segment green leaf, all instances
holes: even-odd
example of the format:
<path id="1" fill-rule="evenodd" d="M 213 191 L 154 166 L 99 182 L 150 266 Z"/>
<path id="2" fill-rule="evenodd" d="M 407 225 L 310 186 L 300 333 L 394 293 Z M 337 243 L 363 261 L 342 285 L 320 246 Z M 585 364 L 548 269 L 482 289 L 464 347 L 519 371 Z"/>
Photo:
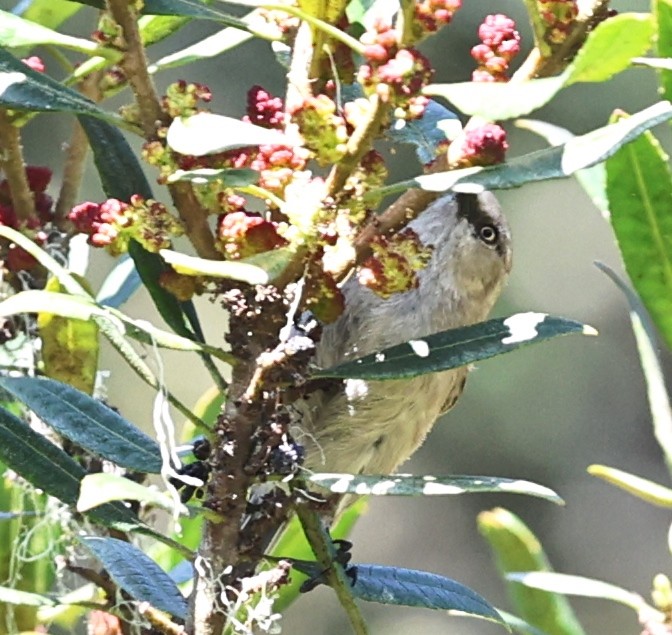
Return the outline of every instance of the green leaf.
<path id="1" fill-rule="evenodd" d="M 541 544 L 527 526 L 516 516 L 504 509 L 498 508 L 491 511 L 481 513 L 478 517 L 478 530 L 488 542 L 496 561 L 497 567 L 502 575 L 511 571 L 530 570 L 550 571 L 550 564 Z M 568 602 L 564 597 L 549 593 L 530 589 L 511 581 L 507 586 L 508 593 L 517 612 L 526 622 L 550 635 L 584 635 L 584 631 L 575 616 Z"/>
<path id="2" fill-rule="evenodd" d="M 617 469 L 602 465 L 592 465 L 587 468 L 588 473 L 616 486 L 633 495 L 652 504 L 662 507 L 668 508 L 672 508 L 672 489 L 649 480 Z"/>
<path id="3" fill-rule="evenodd" d="M 68 112 L 89 115 L 106 120 L 121 127 L 128 127 L 127 123 L 117 115 L 100 110 L 95 104 L 78 93 L 60 84 L 43 73 L 36 72 L 0 47 L 0 107 L 22 111 L 55 112 Z"/>
<path id="4" fill-rule="evenodd" d="M 168 182 L 188 181 L 198 185 L 214 182 L 220 182 L 223 187 L 242 187 L 257 184 L 260 175 L 258 171 L 247 168 L 226 168 L 220 169 L 203 168 L 189 171 L 178 170 L 168 177 Z"/>
<path id="5" fill-rule="evenodd" d="M 654 30 L 654 24 L 651 14 L 637 13 L 623 13 L 600 23 L 579 50 L 574 60 L 562 74 L 554 77 L 504 83 L 490 82 L 468 82 L 452 84 L 432 84 L 423 90 L 426 95 L 441 96 L 448 100 L 462 113 L 493 121 L 510 119 L 527 114 L 549 102 L 563 87 L 580 82 L 603 82 L 628 68 L 633 58 L 643 55 L 649 49 Z"/>
<path id="6" fill-rule="evenodd" d="M 449 578 L 422 571 L 385 566 L 353 564 L 356 569 L 356 580 L 352 587 L 353 596 L 362 600 L 380 603 L 442 610 L 485 619 L 505 625 L 504 621 L 497 611 L 483 598 L 473 590 Z"/>
<path id="7" fill-rule="evenodd" d="M 468 326 L 449 330 L 410 341 L 335 367 L 316 372 L 313 376 L 371 379 L 399 379 L 456 368 L 514 350 L 523 346 L 572 333 L 597 334 L 592 327 L 567 319 L 532 312 L 516 314 L 506 318 L 498 318 Z"/>
<path id="8" fill-rule="evenodd" d="M 606 169 L 603 162 L 578 171 L 573 174 L 591 199 L 599 211 L 604 215 L 608 214 L 608 204 L 606 192 Z M 552 146 L 561 145 L 576 137 L 573 133 L 562 127 L 536 120 L 522 119 L 515 122 L 517 127 L 533 132 L 544 138 Z"/>
<path id="9" fill-rule="evenodd" d="M 507 579 L 524 585 L 531 588 L 558 594 L 604 599 L 613 601 L 633 609 L 638 613 L 644 609 L 653 611 L 652 607 L 648 606 L 641 596 L 617 586 L 601 581 L 578 576 L 545 571 L 537 571 L 533 572 L 513 572 L 506 575 Z"/>
<path id="10" fill-rule="evenodd" d="M 242 120 L 206 112 L 202 112 L 188 117 L 176 117 L 169 127 L 166 140 L 169 147 L 180 154 L 199 156 L 209 155 L 243 147 L 265 145 L 276 145 L 291 146 L 296 145 L 294 140 L 278 130 L 260 127 Z"/>
<path id="11" fill-rule="evenodd" d="M 361 475 L 316 473 L 306 477 L 307 481 L 328 489 L 335 493 L 349 493 L 361 495 L 421 496 L 450 495 L 490 492 L 523 494 L 545 499 L 558 504 L 565 504 L 553 490 L 529 481 L 497 477 L 452 475 L 443 477 L 427 476 L 417 476 L 402 474 L 389 476 L 381 475 Z"/>
<path id="12" fill-rule="evenodd" d="M 38 316 L 37 323 L 41 344 L 41 356 L 43 364 L 43 371 L 46 376 L 66 383 L 88 394 L 93 394 L 98 366 L 99 347 L 98 326 L 93 320 L 72 319 L 60 315 L 47 303 Z M 45 286 L 46 292 L 54 291 L 56 296 L 62 296 L 62 288 L 57 278 L 51 277 Z M 77 301 L 82 298 L 71 296 Z M 4 304 L 0 303 L 0 312 Z"/>
<path id="13" fill-rule="evenodd" d="M 133 194 L 137 194 L 146 198 L 152 198 L 152 191 L 135 153 L 119 130 L 103 121 L 87 116 L 80 116 L 79 121 L 88 137 L 94 157 L 94 161 L 101 180 L 101 184 L 106 196 L 128 202 Z"/>
<path id="14" fill-rule="evenodd" d="M 106 571 L 117 585 L 128 593 L 136 600 L 147 602 L 156 608 L 180 619 L 186 619 L 188 607 L 187 602 L 169 576 L 152 560 L 142 551 L 130 543 L 109 537 L 89 536 L 80 536 L 79 540 L 103 565 Z"/>
<path id="15" fill-rule="evenodd" d="M 656 52 L 660 58 L 672 58 L 672 0 L 655 0 L 652 4 L 657 26 L 657 37 L 654 38 Z M 668 100 L 672 99 L 672 68 L 660 68 L 659 77 L 663 97 Z"/>
<path id="16" fill-rule="evenodd" d="M 18 605 L 33 606 L 37 607 L 42 606 L 48 606 L 52 607 L 58 604 L 56 600 L 48 596 L 30 592 L 24 591 L 9 587 L 0 586 L 0 602 L 9 604 Z"/>
<path id="17" fill-rule="evenodd" d="M 282 272 L 293 256 L 293 252 L 287 248 L 280 248 L 245 259 L 233 261 L 222 260 L 222 261 L 204 259 L 165 249 L 159 253 L 174 270 L 183 275 L 200 276 L 207 276 L 237 280 L 251 285 L 262 284 L 269 284 Z"/>
<path id="18" fill-rule="evenodd" d="M 186 508 L 176 504 L 172 498 L 153 488 L 145 486 L 116 474 L 108 473 L 87 474 L 81 482 L 79 496 L 76 507 L 78 511 L 84 512 L 109 502 L 131 500 L 163 509 L 173 513 L 177 508 L 186 513 Z"/>
<path id="19" fill-rule="evenodd" d="M 0 10 L 0 43 L 6 48 L 33 47 L 39 45 L 53 45 L 76 51 L 88 55 L 111 56 L 115 58 L 120 58 L 120 53 L 115 52 L 111 49 L 102 48 L 90 40 L 69 36 L 13 14 L 9 12 Z"/>
<path id="20" fill-rule="evenodd" d="M 626 268 L 635 288 L 663 336 L 668 346 L 672 346 L 672 217 L 669 212 L 672 207 L 672 178 L 667 157 L 658 141 L 648 132 L 622 148 L 607 161 L 607 193 L 612 224 Z"/>
<path id="21" fill-rule="evenodd" d="M 616 284 L 626 297 L 630 306 L 630 316 L 647 388 L 647 396 L 652 417 L 654 434 L 663 452 L 668 469 L 672 473 L 672 411 L 663 371 L 657 353 L 657 339 L 654 327 L 646 310 L 638 296 L 608 267 L 602 263 L 594 263 Z"/>
<path id="22" fill-rule="evenodd" d="M 80 482 L 85 475 L 85 470 L 64 452 L 4 408 L 0 408 L 0 461 L 39 489 L 69 505 L 75 506 L 78 496 Z M 132 512 L 120 505 L 107 504 L 87 514 L 88 518 L 103 525 L 117 527 L 122 530 L 137 530 L 142 526 Z"/>
<path id="23" fill-rule="evenodd" d="M 162 465 L 159 447 L 156 442 L 101 402 L 63 383 L 48 379 L 41 379 L 26 377 L 0 377 L 0 386 L 20 400 L 48 425 L 70 440 L 85 448 L 126 468 L 149 473 L 159 473 Z"/>
<path id="24" fill-rule="evenodd" d="M 30 20 L 48 28 L 55 29 L 81 9 L 78 4 L 67 0 L 31 0 L 29 5 L 22 14 L 23 18 Z"/>
<path id="25" fill-rule="evenodd" d="M 406 189 L 410 186 L 418 186 L 425 190 L 441 192 L 454 188 L 456 185 L 473 184 L 481 185 L 487 189 L 503 189 L 521 186 L 526 183 L 569 176 L 579 170 L 590 167 L 607 159 L 627 143 L 635 139 L 645 131 L 672 118 L 672 105 L 668 102 L 660 102 L 627 118 L 580 136 L 575 137 L 563 145 L 530 153 L 513 159 L 503 164 L 483 168 L 477 167 L 419 176 L 411 181 L 395 185 L 395 189 Z"/>

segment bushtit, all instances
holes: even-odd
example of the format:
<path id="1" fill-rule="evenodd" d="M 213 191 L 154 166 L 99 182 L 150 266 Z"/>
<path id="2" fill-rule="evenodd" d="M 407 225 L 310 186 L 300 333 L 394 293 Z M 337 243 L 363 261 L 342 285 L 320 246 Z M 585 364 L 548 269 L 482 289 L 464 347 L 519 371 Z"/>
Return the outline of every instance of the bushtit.
<path id="1" fill-rule="evenodd" d="M 317 363 L 324 368 L 437 332 L 486 320 L 504 285 L 511 267 L 510 231 L 497 200 L 490 191 L 477 194 L 458 193 L 436 200 L 408 226 L 416 231 L 423 243 L 434 246 L 431 261 L 419 274 L 419 287 L 384 300 L 351 278 L 343 287 L 346 303 L 345 311 L 336 322 L 326 327 L 317 351 Z M 381 381 L 346 380 L 334 382 L 334 388 L 316 392 L 300 405 L 301 414 L 299 426 L 305 434 L 298 436 L 306 448 L 306 467 L 317 472 L 336 472 L 356 474 L 390 474 L 409 458 L 423 441 L 438 417 L 454 406 L 464 388 L 468 367 L 408 379 Z"/>

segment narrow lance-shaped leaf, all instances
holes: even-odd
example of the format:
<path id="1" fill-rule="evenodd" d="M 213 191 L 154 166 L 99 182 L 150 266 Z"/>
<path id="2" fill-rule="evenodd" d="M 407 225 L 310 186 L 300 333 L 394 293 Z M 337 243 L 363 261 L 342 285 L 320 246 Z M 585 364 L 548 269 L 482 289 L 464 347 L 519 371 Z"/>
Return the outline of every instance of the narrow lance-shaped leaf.
<path id="1" fill-rule="evenodd" d="M 656 349 L 657 336 L 649 315 L 638 296 L 624 283 L 614 271 L 602 263 L 594 263 L 615 283 L 624 294 L 630 306 L 630 316 L 647 388 L 647 396 L 652 417 L 654 434 L 663 452 L 668 469 L 672 473 L 672 409 L 661 364 Z"/>
<path id="2" fill-rule="evenodd" d="M 657 29 L 657 37 L 655 37 L 655 48 L 660 58 L 672 58 L 672 0 L 656 0 L 652 3 Z M 672 68 L 666 68 L 662 67 L 659 72 L 660 83 L 662 90 L 662 94 L 667 100 L 672 100 Z"/>
<path id="3" fill-rule="evenodd" d="M 649 480 L 617 469 L 602 465 L 592 465 L 587 469 L 588 473 L 601 479 L 635 496 L 652 504 L 666 508 L 672 508 L 672 489 Z"/>
<path id="4" fill-rule="evenodd" d="M 20 419 L 3 408 L 0 408 L 0 461 L 39 489 L 69 505 L 74 506 L 78 498 L 80 482 L 85 475 L 84 469 L 62 450 L 33 430 Z M 129 509 L 117 504 L 107 504 L 89 512 L 86 516 L 96 522 L 128 531 L 141 529 L 141 523 Z"/>
<path id="5" fill-rule="evenodd" d="M 142 472 L 159 473 L 161 468 L 161 459 L 159 447 L 152 439 L 101 402 L 65 384 L 53 380 L 24 377 L 1 377 L 0 386 L 12 394 L 34 412 L 47 424 L 72 441 L 93 452 L 122 466 Z"/>
<path id="6" fill-rule="evenodd" d="M 573 333 L 595 335 L 596 331 L 592 327 L 567 319 L 531 312 L 516 314 L 507 318 L 499 318 L 464 327 L 453 329 L 404 343 L 338 366 L 316 372 L 316 377 L 336 377 L 370 379 L 394 379 L 411 377 L 455 368 L 511 351 L 523 346 L 547 340 L 562 335 Z"/>
<path id="7" fill-rule="evenodd" d="M 457 185 L 472 184 L 481 185 L 487 189 L 504 189 L 518 187 L 526 183 L 566 177 L 603 161 L 611 156 L 624 145 L 636 138 L 645 131 L 672 118 L 672 104 L 668 102 L 660 102 L 629 117 L 590 132 L 584 135 L 577 136 L 562 145 L 530 153 L 495 166 L 467 168 L 451 171 L 419 176 L 409 181 L 389 186 L 384 190 L 391 192 L 414 186 L 418 186 L 425 190 L 440 192 L 452 189 Z"/>
<path id="8" fill-rule="evenodd" d="M 584 577 L 545 571 L 535 571 L 533 572 L 512 572 L 507 575 L 507 579 L 520 583 L 528 587 L 558 594 L 586 597 L 609 600 L 625 605 L 639 613 L 643 610 L 649 611 L 653 614 L 655 610 L 647 604 L 639 594 L 631 592 L 610 583 Z"/>
<path id="9" fill-rule="evenodd" d="M 550 570 L 550 564 L 541 544 L 533 533 L 518 517 L 504 509 L 498 508 L 493 510 L 481 513 L 478 517 L 478 529 L 487 541 L 492 551 L 499 571 L 503 575 L 511 571 Z M 510 582 L 506 585 L 508 593 L 517 612 L 525 621 L 550 635 L 585 635 L 583 630 L 566 599 L 562 596 L 530 589 L 516 583 Z"/>
<path id="10" fill-rule="evenodd" d="M 60 84 L 46 75 L 36 72 L 4 50 L 0 48 L 0 107 L 23 111 L 66 112 L 89 115 L 107 120 L 119 126 L 128 127 L 125 121 L 118 116 L 104 111 L 80 94 Z"/>
<path id="11" fill-rule="evenodd" d="M 668 158 L 659 143 L 650 133 L 646 133 L 622 148 L 607 161 L 607 192 L 612 225 L 617 238 L 626 269 L 638 293 L 668 345 L 672 347 L 672 216 L 669 212 L 672 207 L 672 175 L 668 163 Z"/>
<path id="12" fill-rule="evenodd" d="M 109 537 L 83 536 L 78 539 L 103 565 L 106 571 L 118 586 L 127 592 L 135 600 L 147 602 L 156 608 L 181 619 L 187 619 L 187 602 L 169 576 L 152 560 L 142 551 L 130 543 Z"/>
<path id="13" fill-rule="evenodd" d="M 435 496 L 490 492 L 523 494 L 545 499 L 558 504 L 563 504 L 562 499 L 553 491 L 538 484 L 523 480 L 497 477 L 452 475 L 448 476 L 418 476 L 403 474 L 389 476 L 316 473 L 306 478 L 307 481 L 328 489 L 335 493 L 350 493 L 359 495 L 422 496 Z"/>
<path id="14" fill-rule="evenodd" d="M 352 592 L 355 598 L 378 603 L 417 607 L 448 611 L 505 624 L 498 612 L 483 598 L 473 590 L 451 579 L 427 572 L 386 566 L 357 564 L 352 566 L 356 572 Z"/>
<path id="15" fill-rule="evenodd" d="M 22 13 L 22 17 L 52 29 L 55 29 L 66 20 L 79 11 L 81 7 L 74 3 L 67 0 L 31 0 L 29 4 Z"/>

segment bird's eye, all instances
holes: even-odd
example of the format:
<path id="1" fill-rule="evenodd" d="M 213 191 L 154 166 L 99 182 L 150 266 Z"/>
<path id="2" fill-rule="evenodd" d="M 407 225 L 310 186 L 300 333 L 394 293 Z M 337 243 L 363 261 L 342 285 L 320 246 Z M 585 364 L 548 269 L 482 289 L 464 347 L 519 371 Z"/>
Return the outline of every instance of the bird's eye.
<path id="1" fill-rule="evenodd" d="M 482 241 L 487 244 L 490 245 L 494 244 L 497 240 L 498 236 L 498 231 L 494 226 L 490 225 L 485 225 L 480 228 L 479 232 L 479 236 Z"/>

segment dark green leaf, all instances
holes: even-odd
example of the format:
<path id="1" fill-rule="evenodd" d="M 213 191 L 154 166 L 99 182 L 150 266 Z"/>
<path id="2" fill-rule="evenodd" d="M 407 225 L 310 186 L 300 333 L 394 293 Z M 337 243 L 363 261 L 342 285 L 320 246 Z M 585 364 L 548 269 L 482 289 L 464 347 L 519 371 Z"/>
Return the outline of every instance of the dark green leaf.
<path id="1" fill-rule="evenodd" d="M 388 604 L 417 607 L 448 611 L 486 619 L 503 624 L 504 620 L 488 602 L 473 590 L 449 578 L 422 571 L 375 565 L 359 565 L 353 565 L 356 569 L 356 580 L 352 588 L 354 597 L 367 601 Z"/>
<path id="2" fill-rule="evenodd" d="M 162 569 L 142 551 L 130 543 L 107 537 L 83 536 L 79 539 L 103 565 L 106 571 L 118 586 L 131 595 L 135 600 L 147 602 L 156 608 L 180 619 L 186 619 L 188 606 L 186 600 L 179 591 L 176 585 Z"/>
<path id="3" fill-rule="evenodd" d="M 80 116 L 79 121 L 88 137 L 93 152 L 95 164 L 101 179 L 103 190 L 108 197 L 128 202 L 132 195 L 137 194 L 147 198 L 152 198 L 152 191 L 136 155 L 120 131 L 116 128 L 103 121 L 87 116 Z"/>
<path id="4" fill-rule="evenodd" d="M 0 386 L 20 400 L 46 423 L 65 437 L 85 448 L 124 467 L 142 472 L 159 473 L 161 468 L 161 459 L 159 447 L 153 440 L 101 402 L 65 384 L 53 380 L 24 377 L 2 377 L 0 381 Z"/>
<path id="5" fill-rule="evenodd" d="M 668 345 L 672 347 L 672 214 L 672 175 L 668 163 L 668 158 L 655 138 L 648 132 L 621 149 L 607 161 L 607 193 L 612 224 L 626 268 L 634 286 Z"/>
<path id="6" fill-rule="evenodd" d="M 141 13 L 145 15 L 154 15 L 179 16 L 202 19 L 214 20 L 228 25 L 234 27 L 246 30 L 248 26 L 243 23 L 239 19 L 228 14 L 219 8 L 211 6 L 199 0 L 144 0 L 142 6 Z M 74 1 L 101 9 L 105 8 L 104 0 L 76 0 Z"/>
<path id="7" fill-rule="evenodd" d="M 544 571 L 550 570 L 550 564 L 541 544 L 527 526 L 516 516 L 504 509 L 498 508 L 491 511 L 481 513 L 478 517 L 478 529 L 487 541 L 493 553 L 499 572 L 504 575 L 511 571 L 529 570 Z M 508 593 L 518 614 L 528 623 L 541 629 L 549 635 L 585 635 L 566 598 L 558 595 L 530 589 L 510 581 L 507 585 Z"/>
<path id="8" fill-rule="evenodd" d="M 315 473 L 306 478 L 307 481 L 328 489 L 335 493 L 351 493 L 361 495 L 419 496 L 450 495 L 491 492 L 524 494 L 545 499 L 558 504 L 563 504 L 562 499 L 553 491 L 538 484 L 523 480 L 484 476 L 466 476 L 458 475 L 444 476 L 417 476 L 402 474 L 388 476 L 374 475 L 327 474 Z"/>
<path id="9" fill-rule="evenodd" d="M 86 474 L 83 468 L 64 452 L 4 408 L 0 408 L 0 461 L 39 489 L 69 505 L 74 507 L 78 498 L 80 482 Z M 119 504 L 107 504 L 89 512 L 86 516 L 94 521 L 107 526 L 114 526 L 124 530 L 137 530 L 141 524 L 131 511 Z"/>
<path id="10" fill-rule="evenodd" d="M 532 312 L 516 314 L 507 318 L 498 318 L 472 325 L 446 331 L 404 343 L 364 357 L 315 373 L 316 377 L 335 377 L 373 379 L 396 379 L 416 376 L 455 368 L 511 351 L 523 346 L 571 333 L 596 334 L 593 328 L 568 319 Z"/>
<path id="11" fill-rule="evenodd" d="M 78 93 L 60 84 L 46 75 L 33 70 L 0 47 L 0 107 L 24 111 L 57 112 L 69 112 L 89 115 L 107 120 L 117 125 L 126 125 L 124 121 L 116 115 L 101 110 L 95 104 Z"/>
<path id="12" fill-rule="evenodd" d="M 414 179 L 413 183 L 425 190 L 441 192 L 454 188 L 458 184 L 474 184 L 481 185 L 487 189 L 504 189 L 521 186 L 526 183 L 569 176 L 577 171 L 597 164 L 611 156 L 624 145 L 654 126 L 672 118 L 672 105 L 668 102 L 660 102 L 627 118 L 572 139 L 565 144 L 531 153 L 511 160 L 503 164 L 484 168 L 476 167 L 420 176 Z"/>
<path id="13" fill-rule="evenodd" d="M 664 58 L 672 58 L 672 0 L 657 0 L 652 3 L 657 25 L 657 36 L 655 39 L 655 48 L 659 57 Z M 672 99 L 672 69 L 668 68 L 661 68 L 659 72 L 660 83 L 662 90 L 662 96 L 668 100 Z"/>
<path id="14" fill-rule="evenodd" d="M 434 161 L 437 155 L 437 150 L 440 144 L 446 144 L 448 138 L 452 137 L 450 125 L 458 132 L 461 126 L 457 115 L 435 101 L 430 100 L 421 118 L 409 121 L 397 120 L 396 124 L 387 132 L 387 136 L 392 142 L 412 144 L 416 147 L 416 153 L 419 161 L 424 165 Z"/>

